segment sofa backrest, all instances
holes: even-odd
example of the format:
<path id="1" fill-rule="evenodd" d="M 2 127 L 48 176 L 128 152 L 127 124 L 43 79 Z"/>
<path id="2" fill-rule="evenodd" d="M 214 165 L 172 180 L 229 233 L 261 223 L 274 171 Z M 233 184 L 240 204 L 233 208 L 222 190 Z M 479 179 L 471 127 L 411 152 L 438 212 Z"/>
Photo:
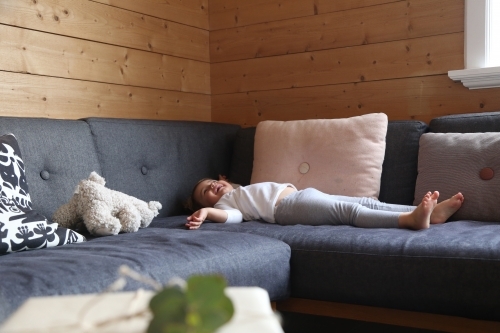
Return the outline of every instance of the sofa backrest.
<path id="1" fill-rule="evenodd" d="M 96 171 L 106 179 L 106 186 L 146 201 L 159 201 L 163 206 L 159 217 L 184 214 L 183 203 L 190 193 L 194 184 L 203 177 L 216 177 L 220 174 L 228 175 L 233 149 L 233 142 L 240 127 L 235 125 L 184 121 L 158 121 L 91 118 L 84 120 L 62 120 L 35 118 L 0 117 L 0 135 L 13 133 L 18 140 L 26 170 L 26 176 L 34 209 L 50 219 L 57 208 L 70 199 L 78 182 L 87 178 L 92 171 Z"/>
<path id="2" fill-rule="evenodd" d="M 228 175 L 235 136 L 240 127 L 236 125 L 188 121 L 163 121 L 91 118 L 86 120 L 90 127 L 102 173 L 109 188 L 123 192 L 145 201 L 158 200 L 163 206 L 160 212 L 160 217 L 184 214 L 183 204 L 190 194 L 195 183 L 200 179 L 206 177 L 214 178 L 221 174 Z"/>
<path id="3" fill-rule="evenodd" d="M 416 121 L 390 121 L 386 138 L 386 152 L 383 165 L 379 200 L 388 203 L 409 205 L 413 204 L 417 175 L 419 144 L 420 136 L 428 130 L 428 126 L 424 122 Z"/>
<path id="4" fill-rule="evenodd" d="M 27 180 L 33 208 L 50 219 L 54 211 L 61 205 L 70 199 L 79 180 L 87 178 L 92 171 L 101 172 L 94 144 L 88 124 L 82 121 L 32 118 L 20 118 L 0 117 L 0 135 L 11 133 L 15 135 L 18 141 L 25 166 Z"/>
<path id="5" fill-rule="evenodd" d="M 58 207 L 69 200 L 77 183 L 88 176 L 94 170 L 106 178 L 107 186 L 147 201 L 154 200 L 160 201 L 164 207 L 159 216 L 170 216 L 184 213 L 182 204 L 189 194 L 195 182 L 203 177 L 216 177 L 219 173 L 228 175 L 232 181 L 245 185 L 249 184 L 253 165 L 253 147 L 255 128 L 244 128 L 234 125 L 185 121 L 157 121 L 91 118 L 84 121 L 34 118 L 0 117 L 0 134 L 12 133 L 17 137 L 26 166 L 27 179 L 34 208 L 49 218 Z M 386 140 L 387 144 L 381 183 L 380 200 L 388 203 L 411 204 L 413 200 L 417 171 L 419 137 L 428 130 L 435 132 L 500 132 L 500 112 L 490 112 L 445 116 L 433 119 L 428 128 L 425 123 L 417 121 L 390 121 Z"/>
<path id="6" fill-rule="evenodd" d="M 451 115 L 435 118 L 430 122 L 429 129 L 431 132 L 440 133 L 466 133 L 489 132 L 500 132 L 500 112 L 485 112 L 481 113 L 476 113 Z"/>
<path id="7" fill-rule="evenodd" d="M 390 121 L 386 138 L 386 152 L 383 167 L 381 182 L 381 187 L 379 199 L 384 202 L 390 203 L 411 205 L 413 202 L 417 172 L 419 140 L 421 135 L 429 129 L 425 123 L 418 121 Z M 253 147 L 255 132 L 255 128 L 245 128 L 238 131 L 235 141 L 235 149 L 231 163 L 231 168 L 230 177 L 231 181 L 244 185 L 249 185 L 251 177 L 253 162 Z"/>

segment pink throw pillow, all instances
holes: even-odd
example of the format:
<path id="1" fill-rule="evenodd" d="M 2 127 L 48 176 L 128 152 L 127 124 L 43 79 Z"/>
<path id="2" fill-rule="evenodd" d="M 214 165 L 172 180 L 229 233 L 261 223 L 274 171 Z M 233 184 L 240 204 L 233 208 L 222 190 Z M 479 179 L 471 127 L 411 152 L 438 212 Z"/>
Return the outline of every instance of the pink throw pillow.
<path id="1" fill-rule="evenodd" d="M 264 121 L 259 123 L 256 130 L 255 139 L 254 162 L 251 183 L 264 182 L 268 181 L 294 184 L 299 189 L 312 187 L 326 193 L 341 195 L 378 198 L 379 194 L 383 160 L 385 155 L 386 137 L 388 121 L 387 116 L 382 113 L 376 113 L 342 119 L 331 119 L 288 121 Z"/>

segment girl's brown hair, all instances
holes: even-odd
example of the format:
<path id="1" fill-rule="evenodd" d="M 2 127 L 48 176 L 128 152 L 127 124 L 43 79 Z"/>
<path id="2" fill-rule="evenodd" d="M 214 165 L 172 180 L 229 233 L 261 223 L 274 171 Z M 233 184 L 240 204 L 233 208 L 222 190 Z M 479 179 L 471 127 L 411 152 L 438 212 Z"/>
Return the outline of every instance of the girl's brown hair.
<path id="1" fill-rule="evenodd" d="M 192 189 L 190 197 L 185 201 L 184 206 L 187 209 L 192 212 L 194 212 L 202 208 L 204 208 L 195 198 L 194 194 L 197 187 L 200 183 L 206 180 L 213 180 L 210 178 L 203 178 L 196 183 Z"/>

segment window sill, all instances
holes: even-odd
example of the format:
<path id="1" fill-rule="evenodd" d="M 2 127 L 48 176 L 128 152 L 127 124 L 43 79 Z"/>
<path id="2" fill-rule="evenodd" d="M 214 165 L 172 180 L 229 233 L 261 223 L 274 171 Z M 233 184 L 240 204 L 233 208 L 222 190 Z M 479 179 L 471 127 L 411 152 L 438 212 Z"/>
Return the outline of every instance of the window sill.
<path id="1" fill-rule="evenodd" d="M 493 88 L 500 87 L 500 67 L 490 67 L 486 68 L 469 69 L 459 70 L 448 71 L 448 76 L 454 81 L 461 81 L 464 86 L 470 89 L 478 89 Z"/>

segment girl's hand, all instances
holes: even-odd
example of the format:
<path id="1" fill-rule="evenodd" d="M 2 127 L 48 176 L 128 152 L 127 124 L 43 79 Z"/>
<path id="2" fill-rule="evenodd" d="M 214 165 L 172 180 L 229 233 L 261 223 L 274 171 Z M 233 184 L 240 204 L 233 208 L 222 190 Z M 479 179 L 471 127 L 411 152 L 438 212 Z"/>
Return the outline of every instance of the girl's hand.
<path id="1" fill-rule="evenodd" d="M 188 229 L 193 230 L 198 229 L 205 220 L 207 217 L 208 213 L 207 209 L 203 208 L 190 215 L 192 216 L 187 217 L 187 221 L 188 221 L 185 225 Z"/>

